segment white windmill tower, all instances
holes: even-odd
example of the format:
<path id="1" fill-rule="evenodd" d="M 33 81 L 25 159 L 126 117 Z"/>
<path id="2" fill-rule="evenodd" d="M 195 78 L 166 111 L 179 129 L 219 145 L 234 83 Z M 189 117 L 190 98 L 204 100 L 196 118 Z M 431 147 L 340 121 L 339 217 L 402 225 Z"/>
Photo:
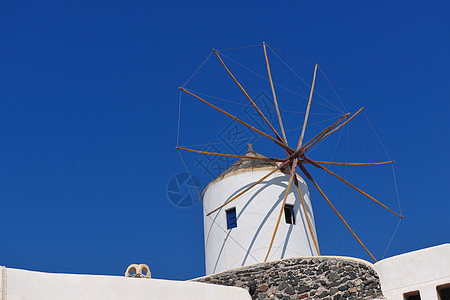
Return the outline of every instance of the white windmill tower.
<path id="1" fill-rule="evenodd" d="M 375 162 L 334 162 L 313 160 L 309 156 L 310 149 L 344 126 L 359 114 L 364 109 L 361 108 L 350 117 L 350 113 L 343 113 L 338 120 L 321 131 L 309 141 L 304 142 L 305 132 L 307 126 L 318 66 L 314 66 L 314 73 L 300 137 L 295 148 L 289 147 L 278 106 L 266 50 L 266 43 L 262 44 L 264 52 L 271 89 L 281 131 L 281 136 L 276 130 L 227 67 L 216 50 L 212 50 L 227 72 L 238 86 L 254 108 L 273 132 L 272 136 L 245 122 L 202 98 L 197 93 L 180 86 L 181 91 L 190 95 L 253 131 L 265 137 L 281 147 L 286 154 L 287 158 L 267 158 L 255 152 L 251 147 L 245 155 L 239 155 L 201 151 L 178 146 L 176 149 L 210 155 L 239 158 L 239 160 L 206 187 L 203 193 L 206 267 L 206 273 L 211 274 L 235 267 L 282 258 L 320 255 L 315 228 L 314 217 L 311 205 L 309 190 L 304 179 L 297 174 L 298 169 L 309 180 L 358 242 L 376 262 L 375 258 L 340 214 L 308 171 L 306 166 L 320 169 L 333 176 L 355 190 L 397 216 L 403 218 L 401 214 L 395 212 L 367 193 L 345 179 L 328 169 L 323 165 L 378 165 L 394 163 L 393 161 Z"/>
<path id="2" fill-rule="evenodd" d="M 289 169 L 276 170 L 280 163 L 241 158 L 217 178 L 208 184 L 204 191 L 203 201 L 205 209 L 204 217 L 206 274 L 212 274 L 235 267 L 252 264 L 264 261 L 269 249 L 269 244 L 281 210 L 286 188 L 289 182 Z M 299 184 L 299 189 L 292 189 L 287 197 L 283 210 L 283 217 L 281 221 L 268 260 L 280 259 L 288 257 L 311 256 L 318 254 L 308 227 L 309 222 L 316 240 L 313 213 L 309 196 L 309 188 L 301 177 L 297 176 Z M 223 206 L 224 200 L 229 200 L 243 191 L 268 173 L 275 170 L 272 174 L 235 200 Z M 249 143 L 249 149 L 245 156 L 265 158 L 253 150 Z M 222 207 L 211 214 L 206 213 L 214 211 L 218 207 Z M 299 190 L 303 196 L 302 202 Z M 305 213 L 309 214 L 307 219 Z"/>

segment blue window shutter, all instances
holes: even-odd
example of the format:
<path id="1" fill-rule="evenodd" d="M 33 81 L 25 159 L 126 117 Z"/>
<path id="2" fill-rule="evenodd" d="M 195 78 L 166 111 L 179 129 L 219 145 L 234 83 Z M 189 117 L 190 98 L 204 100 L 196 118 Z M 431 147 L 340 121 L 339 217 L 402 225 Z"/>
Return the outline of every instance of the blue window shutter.
<path id="1" fill-rule="evenodd" d="M 227 228 L 227 229 L 231 229 L 237 227 L 237 220 L 236 213 L 236 209 L 234 206 L 233 208 L 226 210 Z"/>

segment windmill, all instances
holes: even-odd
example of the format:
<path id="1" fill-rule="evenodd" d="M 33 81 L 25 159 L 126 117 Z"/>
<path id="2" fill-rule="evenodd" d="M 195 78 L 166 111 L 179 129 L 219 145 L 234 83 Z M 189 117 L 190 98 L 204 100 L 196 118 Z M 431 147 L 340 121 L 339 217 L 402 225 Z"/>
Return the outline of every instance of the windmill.
<path id="1" fill-rule="evenodd" d="M 314 64 L 314 70 L 300 136 L 296 142 L 295 147 L 289 145 L 278 104 L 276 91 L 271 72 L 267 50 L 268 45 L 263 42 L 262 46 L 264 54 L 268 78 L 281 134 L 276 129 L 227 66 L 221 56 L 220 50 L 212 50 L 224 69 L 241 91 L 250 104 L 272 132 L 273 136 L 250 124 L 204 99 L 204 97 L 184 87 L 179 87 L 180 91 L 189 95 L 274 143 L 286 153 L 286 158 L 272 158 L 263 156 L 256 153 L 250 148 L 246 155 L 241 155 L 202 151 L 180 146 L 175 147 L 180 150 L 209 155 L 235 158 L 239 158 L 241 162 L 263 162 L 271 167 L 265 169 L 266 174 L 257 179 L 252 177 L 253 182 L 237 187 L 235 191 L 223 198 L 219 195 L 215 195 L 217 206 L 206 211 L 205 217 L 213 216 L 215 220 L 218 216 L 218 212 L 229 207 L 233 203 L 251 193 L 266 180 L 278 172 L 287 175 L 288 180 L 280 202 L 276 207 L 280 210 L 276 214 L 276 221 L 271 231 L 270 237 L 266 242 L 268 246 L 264 248 L 264 261 L 271 259 L 271 254 L 274 243 L 279 232 L 280 224 L 283 214 L 287 215 L 286 204 L 289 194 L 294 191 L 298 197 L 302 211 L 301 217 L 306 221 L 305 229 L 309 232 L 305 238 L 312 240 L 313 248 L 312 255 L 320 255 L 319 246 L 315 232 L 312 214 L 306 211 L 309 201 L 309 192 L 301 187 L 304 182 L 303 178 L 297 174 L 297 170 L 311 183 L 353 236 L 375 262 L 375 257 L 369 250 L 332 203 L 308 170 L 310 168 L 316 168 L 331 175 L 341 182 L 369 199 L 386 210 L 402 219 L 401 213 L 396 212 L 362 189 L 329 169 L 327 165 L 342 165 L 363 166 L 393 164 L 393 160 L 378 162 L 340 162 L 312 160 L 309 156 L 309 151 L 314 147 L 344 127 L 361 113 L 364 108 L 362 107 L 352 114 L 348 113 L 342 114 L 337 121 L 326 127 L 308 141 L 304 141 L 307 126 L 315 87 L 318 65 Z M 220 254 L 223 250 L 223 246 L 217 250 Z M 236 211 L 231 211 L 236 219 Z M 247 198 L 248 203 L 253 200 Z"/>

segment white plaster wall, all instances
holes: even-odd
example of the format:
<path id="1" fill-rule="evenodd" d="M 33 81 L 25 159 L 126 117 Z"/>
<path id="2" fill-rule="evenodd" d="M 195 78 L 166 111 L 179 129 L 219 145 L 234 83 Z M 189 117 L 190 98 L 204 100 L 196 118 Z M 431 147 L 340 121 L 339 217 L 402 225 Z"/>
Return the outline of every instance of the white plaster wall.
<path id="1" fill-rule="evenodd" d="M 233 196 L 264 176 L 271 170 L 257 169 L 231 175 L 209 185 L 206 190 L 203 198 L 205 209 L 204 221 L 206 274 L 212 274 L 232 268 L 261 262 L 265 259 L 281 208 L 283 199 L 290 175 L 280 172 L 276 172 L 246 193 L 230 203 L 219 211 L 209 216 L 206 213 L 220 206 Z M 287 224 L 283 213 L 268 261 L 291 257 L 306 256 L 315 256 L 317 252 L 310 234 L 297 188 L 293 184 L 286 203 L 294 205 L 294 209 L 296 225 Z M 307 185 L 303 179 L 299 176 L 299 183 L 304 199 L 307 212 L 312 225 L 315 237 L 314 219 Z M 225 210 L 236 206 L 237 220 L 237 227 L 227 231 Z"/>
<path id="2" fill-rule="evenodd" d="M 422 299 L 429 300 L 433 300 L 438 299 L 436 286 L 448 283 L 450 283 L 450 243 L 438 246 L 424 249 L 388 258 L 377 262 L 374 266 L 380 278 L 382 291 L 385 297 L 389 300 L 403 300 L 403 294 L 409 292 L 419 290 Z"/>
<path id="3" fill-rule="evenodd" d="M 95 299 L 122 300 L 153 299 L 170 300 L 175 299 L 198 300 L 208 300 L 212 299 L 227 300 L 231 299 L 242 300 L 251 300 L 250 296 L 247 291 L 241 288 L 221 286 L 201 283 L 139 278 L 129 278 L 112 276 L 55 274 L 37 272 L 6 268 L 6 292 L 0 300 L 76 300 Z M 5 287 L 1 284 L 0 291 Z"/>

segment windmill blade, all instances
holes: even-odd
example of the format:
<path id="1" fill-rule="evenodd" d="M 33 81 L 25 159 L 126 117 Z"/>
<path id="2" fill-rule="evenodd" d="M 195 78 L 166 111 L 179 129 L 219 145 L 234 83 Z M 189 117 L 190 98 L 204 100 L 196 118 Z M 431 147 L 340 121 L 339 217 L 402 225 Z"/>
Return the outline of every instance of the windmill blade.
<path id="1" fill-rule="evenodd" d="M 344 119 L 348 117 L 350 114 L 349 112 L 341 117 L 334 123 L 323 130 L 318 134 L 302 146 L 304 146 L 305 147 L 315 140 L 315 139 L 320 138 L 324 135 L 330 131 L 336 126 Z"/>
<path id="2" fill-rule="evenodd" d="M 265 56 L 267 67 L 268 75 L 271 87 L 273 97 L 276 110 L 279 122 L 279 123 L 283 137 L 284 142 L 287 144 L 287 140 L 282 121 L 281 116 L 278 105 L 275 91 L 272 78 L 271 73 L 269 62 L 266 49 L 266 45 L 267 44 L 263 43 L 264 54 Z"/>
<path id="3" fill-rule="evenodd" d="M 339 129 L 343 126 L 347 124 L 350 121 L 364 109 L 364 107 L 362 107 L 353 115 L 347 120 L 343 123 L 331 131 L 327 133 L 318 139 L 312 144 L 305 148 L 305 151 L 309 149 L 320 141 L 327 137 L 331 134 Z"/>
<path id="4" fill-rule="evenodd" d="M 341 220 L 350 232 L 365 250 L 372 258 L 376 263 L 377 261 L 375 258 L 354 232 L 342 216 L 336 209 L 315 181 L 311 176 L 304 166 L 300 164 L 299 166 L 302 171 L 308 179 L 312 182 L 319 192 L 329 205 L 335 213 Z"/>
<path id="5" fill-rule="evenodd" d="M 309 99 L 307 106 L 306 112 L 303 125 L 302 132 L 299 139 L 297 149 L 298 149 L 301 147 L 303 140 L 309 115 L 310 108 L 313 94 L 317 70 L 318 65 L 316 63 L 314 71 L 313 80 L 311 87 L 311 89 Z"/>
<path id="6" fill-rule="evenodd" d="M 343 162 L 337 162 L 319 161 L 313 161 L 318 164 L 338 165 L 377 165 L 390 164 L 396 162 L 394 161 L 374 162 L 370 163 L 361 163 Z M 305 161 L 305 163 L 309 163 L 307 162 Z"/>
<path id="7" fill-rule="evenodd" d="M 285 203 L 287 199 L 293 179 L 295 176 L 295 172 L 296 166 L 298 162 L 297 156 L 293 161 L 291 168 L 291 172 L 289 182 L 281 208 L 277 223 L 273 234 L 267 254 L 265 258 L 265 263 L 267 260 L 269 255 L 276 235 L 284 208 Z M 301 150 L 302 143 L 305 132 L 308 119 L 311 102 L 314 89 L 316 75 L 317 67 L 318 66 L 316 63 L 314 71 L 313 80 L 311 87 L 310 95 L 305 116 L 302 132 L 299 139 L 297 147 L 296 153 Z"/>
<path id="8" fill-rule="evenodd" d="M 291 168 L 291 172 L 289 182 L 281 208 L 277 223 L 275 228 L 265 260 L 266 262 L 269 255 L 276 235 L 281 218 L 286 200 L 289 193 L 293 178 L 294 179 L 296 166 L 299 158 L 295 157 L 292 164 Z M 311 87 L 311 90 L 309 99 L 305 116 L 302 132 L 299 139 L 296 152 L 295 151 L 293 155 L 300 151 L 304 152 L 301 147 L 304 135 L 309 114 L 310 107 L 313 93 L 314 89 L 316 74 L 318 64 L 315 65 L 313 80 Z"/>
<path id="9" fill-rule="evenodd" d="M 308 228 L 312 238 L 317 252 L 319 256 L 321 255 L 320 252 L 318 245 L 318 243 L 315 237 L 314 233 L 312 229 L 312 226 L 307 213 L 306 208 L 304 201 L 303 194 L 302 196 L 301 190 L 298 183 L 298 180 L 294 180 L 294 184 L 295 184 L 298 190 L 298 192 L 300 196 L 302 206 L 306 217 Z"/>
<path id="10" fill-rule="evenodd" d="M 181 150 L 202 154 L 220 156 L 226 157 L 241 158 L 246 159 L 259 160 L 271 162 L 284 162 L 288 159 L 269 158 L 265 157 L 247 156 L 228 154 L 220 153 L 203 151 L 197 150 L 181 147 L 176 147 L 176 149 Z"/>
<path id="11" fill-rule="evenodd" d="M 229 70 L 219 55 L 217 50 L 213 49 L 213 51 L 216 55 L 220 61 L 223 66 L 226 70 L 233 80 L 239 87 L 244 94 L 264 120 L 271 129 L 275 134 L 277 138 L 281 141 L 283 141 L 283 140 L 279 135 L 275 129 L 261 111 L 256 104 L 250 97 L 246 91 Z"/>
<path id="12" fill-rule="evenodd" d="M 396 215 L 402 219 L 404 218 L 403 216 L 395 212 L 382 203 L 371 196 L 357 187 L 341 177 L 328 169 L 318 164 L 307 157 L 306 156 L 302 156 L 303 159 L 307 162 L 320 169 L 321 169 L 337 178 L 351 187 L 362 194 L 378 204 L 387 210 Z"/>
<path id="13" fill-rule="evenodd" d="M 281 207 L 280 214 L 279 214 L 275 229 L 271 240 L 267 254 L 265 258 L 264 262 L 266 262 L 270 253 L 276 234 L 278 229 L 283 212 L 285 203 L 287 199 L 293 179 L 295 175 L 295 167 L 297 163 L 297 159 L 294 159 L 293 162 L 291 169 L 291 172 L 288 184 L 283 201 Z"/>
<path id="14" fill-rule="evenodd" d="M 212 104 L 191 92 L 182 87 L 179 87 L 180 90 L 194 97 L 213 108 L 217 110 L 226 115 L 234 120 L 247 127 L 256 132 L 273 141 L 278 145 L 282 147 L 291 154 L 295 150 L 290 147 L 269 135 L 258 129 L 250 125 L 236 117 L 227 112 Z"/>

